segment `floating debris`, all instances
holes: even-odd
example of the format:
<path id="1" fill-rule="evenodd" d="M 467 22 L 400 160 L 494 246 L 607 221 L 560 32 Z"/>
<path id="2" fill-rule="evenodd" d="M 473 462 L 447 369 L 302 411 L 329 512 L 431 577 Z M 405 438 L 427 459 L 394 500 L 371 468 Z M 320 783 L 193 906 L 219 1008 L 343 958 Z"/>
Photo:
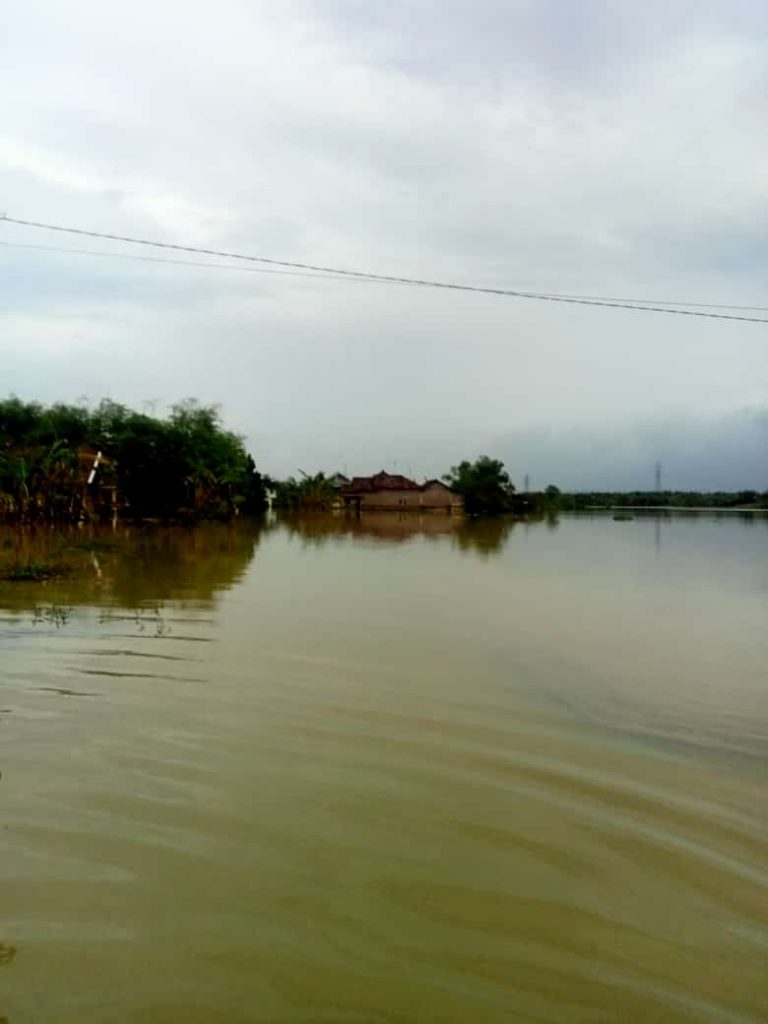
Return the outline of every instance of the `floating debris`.
<path id="1" fill-rule="evenodd" d="M 93 692 L 79 691 L 63 687 L 49 686 L 41 686 L 36 689 L 43 691 L 53 692 L 65 696 L 88 697 L 101 695 Z"/>
<path id="2" fill-rule="evenodd" d="M 12 945 L 0 942 L 0 966 L 8 963 L 13 960 L 17 952 L 16 947 L 12 946 Z"/>

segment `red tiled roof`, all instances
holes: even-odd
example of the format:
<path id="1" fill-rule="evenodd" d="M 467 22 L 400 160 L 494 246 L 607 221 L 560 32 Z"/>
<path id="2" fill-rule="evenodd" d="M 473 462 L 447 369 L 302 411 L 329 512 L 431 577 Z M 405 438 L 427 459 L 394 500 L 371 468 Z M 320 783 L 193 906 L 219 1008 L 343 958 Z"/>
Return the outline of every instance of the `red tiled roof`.
<path id="1" fill-rule="evenodd" d="M 428 481 L 422 485 L 400 474 L 392 474 L 382 471 L 369 477 L 355 477 L 347 484 L 341 487 L 342 493 L 350 495 L 362 493 L 373 493 L 383 491 L 422 491 L 428 487 L 436 485 L 448 489 L 444 483 L 435 479 Z"/>
<path id="2" fill-rule="evenodd" d="M 362 493 L 371 494 L 380 490 L 421 490 L 421 486 L 414 480 L 410 480 L 407 476 L 402 476 L 398 473 L 385 473 L 383 469 L 380 473 L 376 473 L 372 476 L 356 476 L 341 489 L 347 494 L 358 494 Z"/>
<path id="3" fill-rule="evenodd" d="M 382 470 L 371 478 L 372 484 L 376 490 L 420 490 L 420 485 L 414 481 L 402 475 L 396 474 L 390 474 Z"/>
<path id="4" fill-rule="evenodd" d="M 343 493 L 351 493 L 372 492 L 374 489 L 370 477 L 355 477 L 340 488 Z"/>
<path id="5" fill-rule="evenodd" d="M 356 477 L 341 489 L 346 493 L 370 493 L 380 491 L 422 490 L 420 485 L 410 479 L 398 474 L 390 474 L 382 470 L 378 473 L 370 477 Z"/>

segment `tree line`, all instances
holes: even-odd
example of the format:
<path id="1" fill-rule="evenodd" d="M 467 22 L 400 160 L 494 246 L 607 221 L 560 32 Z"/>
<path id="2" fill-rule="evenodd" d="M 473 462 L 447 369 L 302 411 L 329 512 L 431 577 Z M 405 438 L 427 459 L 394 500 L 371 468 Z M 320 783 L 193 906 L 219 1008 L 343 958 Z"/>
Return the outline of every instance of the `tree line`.
<path id="1" fill-rule="evenodd" d="M 505 513 L 543 511 L 549 504 L 548 494 L 519 496 L 502 462 L 483 454 L 473 461 L 465 460 L 452 467 L 442 478 L 449 488 L 463 499 L 465 512 L 469 515 L 497 515 Z M 294 512 L 320 511 L 332 508 L 338 499 L 339 490 L 333 475 L 321 472 L 313 475 L 303 474 L 300 479 L 291 477 L 283 481 L 269 481 L 275 507 Z"/>
<path id="2" fill-rule="evenodd" d="M 707 492 L 691 491 L 667 491 L 597 492 L 557 493 L 557 507 L 564 511 L 587 511 L 601 508 L 622 507 L 653 508 L 751 508 L 755 509 L 768 508 L 768 492 L 762 492 L 753 489 L 732 492 L 718 491 Z"/>
<path id="3" fill-rule="evenodd" d="M 267 484 L 272 496 L 273 507 L 293 512 L 322 512 L 332 509 L 338 496 L 338 489 L 332 476 L 322 471 L 312 475 L 303 473 L 300 478 L 290 477 L 284 480 L 268 479 Z"/>
<path id="4" fill-rule="evenodd" d="M 97 502 L 94 495 L 114 494 L 113 513 L 136 520 L 154 518 L 166 520 L 228 519 L 241 513 L 259 513 L 266 507 L 265 484 L 241 438 L 223 427 L 217 410 L 190 400 L 174 406 L 167 417 L 150 416 L 106 399 L 94 408 L 60 403 L 47 406 L 13 397 L 0 401 L 0 520 L 15 522 L 77 522 L 105 513 L 105 501 Z"/>
<path id="5" fill-rule="evenodd" d="M 223 426 L 217 409 L 191 400 L 175 405 L 165 418 L 139 412 L 106 399 L 93 408 L 59 402 L 48 406 L 11 397 L 0 401 L 0 522 L 81 522 L 110 514 L 134 520 L 193 521 L 205 519 L 230 519 L 241 514 L 260 514 L 266 509 L 268 491 L 276 508 L 296 512 L 319 512 L 333 508 L 339 491 L 335 477 L 322 472 L 281 481 L 262 477 L 245 447 L 243 439 Z M 467 515 L 532 515 L 618 506 L 705 507 L 768 507 L 768 494 L 750 490 L 738 492 L 599 492 L 563 493 L 552 484 L 542 492 L 518 493 L 502 461 L 483 455 L 473 461 L 463 460 L 442 476 L 447 485 L 462 498 Z"/>
<path id="6" fill-rule="evenodd" d="M 698 492 L 667 491 L 659 492 L 638 491 L 624 492 L 563 492 L 553 484 L 540 491 L 518 492 L 501 460 L 482 455 L 473 461 L 465 460 L 452 467 L 442 478 L 449 487 L 463 499 L 465 512 L 472 516 L 482 516 L 512 514 L 530 516 L 545 515 L 559 511 L 589 511 L 602 508 L 624 507 L 697 508 L 768 508 L 768 493 L 755 490 Z M 320 473 L 282 481 L 270 481 L 275 506 L 293 512 L 321 511 L 332 508 L 339 491 L 331 474 Z"/>

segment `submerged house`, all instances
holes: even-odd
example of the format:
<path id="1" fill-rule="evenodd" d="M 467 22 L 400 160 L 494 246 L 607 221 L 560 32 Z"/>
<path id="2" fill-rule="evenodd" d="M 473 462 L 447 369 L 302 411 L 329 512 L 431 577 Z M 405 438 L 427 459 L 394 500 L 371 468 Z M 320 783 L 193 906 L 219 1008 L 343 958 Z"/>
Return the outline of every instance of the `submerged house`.
<path id="1" fill-rule="evenodd" d="M 421 484 L 399 474 L 391 474 L 383 471 L 369 477 L 355 477 L 339 489 L 345 508 L 357 511 L 370 510 L 463 512 L 463 499 L 439 480 L 433 479 Z"/>

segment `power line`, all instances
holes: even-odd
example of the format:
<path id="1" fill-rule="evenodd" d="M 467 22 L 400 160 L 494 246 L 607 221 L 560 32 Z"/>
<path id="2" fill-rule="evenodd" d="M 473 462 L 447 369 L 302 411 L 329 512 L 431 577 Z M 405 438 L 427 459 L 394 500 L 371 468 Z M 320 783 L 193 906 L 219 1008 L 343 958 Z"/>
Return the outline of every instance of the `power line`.
<path id="1" fill-rule="evenodd" d="M 610 302 L 611 303 L 625 303 L 640 304 L 644 306 L 664 306 L 687 307 L 710 309 L 751 310 L 768 312 L 768 306 L 744 305 L 739 304 L 691 302 L 687 301 L 613 297 L 586 295 L 581 294 L 575 295 L 557 293 L 557 298 L 568 299 L 578 299 Z"/>
<path id="2" fill-rule="evenodd" d="M 279 276 L 306 277 L 322 280 L 332 279 L 346 280 L 329 274 L 273 269 L 265 267 L 244 266 L 200 261 L 182 260 L 153 256 L 148 256 L 122 252 L 109 252 L 101 250 L 78 249 L 55 246 L 50 246 L 4 241 L 0 240 L 0 246 L 38 251 L 132 260 L 137 261 L 233 271 L 244 273 L 260 273 Z"/>
<path id="3" fill-rule="evenodd" d="M 351 270 L 210 249 L 202 247 L 176 244 L 19 219 L 0 214 L 0 220 L 22 226 L 157 248 L 168 250 L 201 254 L 341 277 L 410 285 L 456 291 L 478 293 L 561 303 L 624 309 L 745 322 L 768 323 L 768 318 L 751 317 L 733 314 L 707 312 L 702 309 L 685 309 L 657 304 L 652 305 L 601 298 L 583 298 L 556 294 L 487 287 Z"/>
<path id="4" fill-rule="evenodd" d="M 182 260 L 164 257 L 140 255 L 123 252 L 111 252 L 100 250 L 82 249 L 6 241 L 0 240 L 0 246 L 38 251 L 119 259 L 240 272 L 260 273 L 278 276 L 306 277 L 321 280 L 358 280 L 364 283 L 388 283 L 374 278 L 369 281 L 365 278 L 348 278 L 344 275 L 334 274 L 330 272 L 310 272 L 273 269 L 266 267 L 243 266 L 203 261 Z M 639 304 L 643 306 L 657 305 L 682 306 L 721 309 L 763 311 L 768 312 L 768 307 L 759 306 L 665 300 L 654 300 L 584 295 L 574 295 L 538 293 L 543 297 L 563 299 L 580 299 L 606 302 L 611 304 L 620 303 Z"/>

